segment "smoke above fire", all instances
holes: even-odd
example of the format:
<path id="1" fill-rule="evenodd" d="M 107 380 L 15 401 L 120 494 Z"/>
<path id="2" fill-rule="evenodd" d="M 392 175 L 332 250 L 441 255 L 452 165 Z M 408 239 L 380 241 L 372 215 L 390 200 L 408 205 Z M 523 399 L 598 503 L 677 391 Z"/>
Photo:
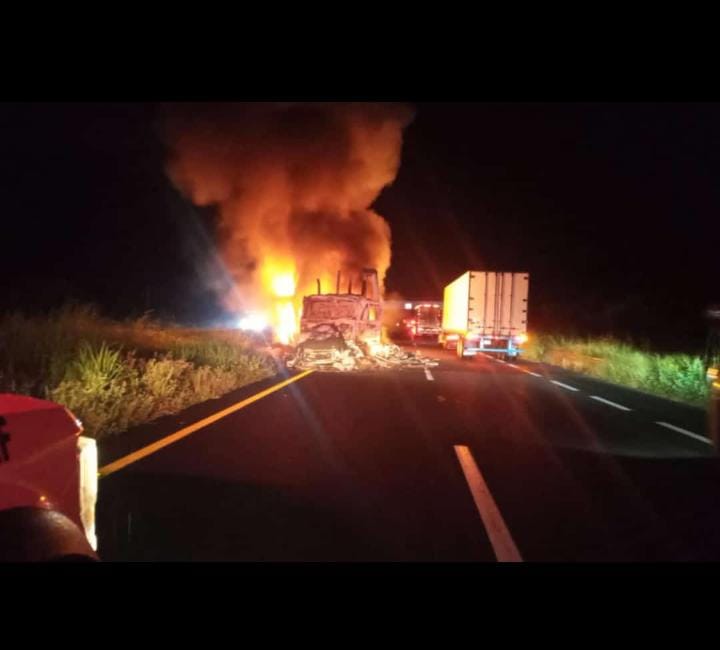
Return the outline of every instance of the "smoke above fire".
<path id="1" fill-rule="evenodd" d="M 336 271 L 343 271 L 344 289 L 349 278 L 365 267 L 376 267 L 382 283 L 391 260 L 391 234 L 389 224 L 370 207 L 383 189 L 394 181 L 400 162 L 403 129 L 413 118 L 409 107 L 397 104 L 317 103 L 186 105 L 172 107 L 165 121 L 165 135 L 170 154 L 167 171 L 175 186 L 198 206 L 215 206 L 218 214 L 217 243 L 222 261 L 233 282 L 221 292 L 227 308 L 268 307 L 275 296 L 301 296 L 315 291 L 315 280 L 320 277 L 324 291 L 335 291 Z"/>

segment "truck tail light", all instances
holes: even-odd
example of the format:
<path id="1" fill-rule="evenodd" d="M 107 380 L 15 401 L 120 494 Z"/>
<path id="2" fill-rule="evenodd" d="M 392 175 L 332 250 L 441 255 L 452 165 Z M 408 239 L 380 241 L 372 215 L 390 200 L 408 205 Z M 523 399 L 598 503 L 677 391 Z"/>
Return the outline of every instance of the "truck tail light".
<path id="1" fill-rule="evenodd" d="M 459 335 L 455 334 L 451 334 L 446 337 L 447 342 L 448 341 L 455 341 L 459 339 Z"/>
<path id="2" fill-rule="evenodd" d="M 80 514 L 86 536 L 93 550 L 97 550 L 97 541 L 95 523 L 95 512 L 98 489 L 98 458 L 96 440 L 81 435 L 78 439 L 80 490 Z"/>

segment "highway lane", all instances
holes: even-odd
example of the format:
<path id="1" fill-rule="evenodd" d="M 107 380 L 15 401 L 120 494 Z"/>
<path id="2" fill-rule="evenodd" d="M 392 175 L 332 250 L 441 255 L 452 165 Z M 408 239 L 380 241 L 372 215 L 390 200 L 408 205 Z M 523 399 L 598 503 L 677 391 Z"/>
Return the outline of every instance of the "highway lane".
<path id="1" fill-rule="evenodd" d="M 269 560 L 496 561 L 502 544 L 511 545 L 522 561 L 695 560 L 720 558 L 720 531 L 716 521 L 720 481 L 717 461 L 707 443 L 658 424 L 658 420 L 700 435 L 703 412 L 537 364 L 504 364 L 482 357 L 462 362 L 444 351 L 431 350 L 441 364 L 427 372 L 416 369 L 311 374 L 101 480 L 98 521 L 101 557 L 110 560 Z M 100 448 L 105 463 L 164 433 L 156 426 Z M 203 405 L 182 419 L 199 419 L 210 406 Z M 162 425 L 171 433 L 172 421 Z"/>

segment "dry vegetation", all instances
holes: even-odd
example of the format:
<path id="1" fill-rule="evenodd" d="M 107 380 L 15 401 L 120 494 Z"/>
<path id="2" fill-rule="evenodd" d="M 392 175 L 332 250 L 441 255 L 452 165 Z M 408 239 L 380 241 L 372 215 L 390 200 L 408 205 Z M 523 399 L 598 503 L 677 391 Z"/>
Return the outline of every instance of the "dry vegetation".
<path id="1" fill-rule="evenodd" d="M 68 307 L 44 317 L 28 317 L 18 313 L 8 314 L 0 318 L 0 391 L 25 393 L 63 403 L 82 420 L 86 434 L 98 438 L 185 408 L 195 403 L 214 398 L 275 373 L 275 365 L 251 340 L 239 332 L 184 329 L 163 325 L 148 318 L 122 322 L 105 319 L 90 307 Z"/>

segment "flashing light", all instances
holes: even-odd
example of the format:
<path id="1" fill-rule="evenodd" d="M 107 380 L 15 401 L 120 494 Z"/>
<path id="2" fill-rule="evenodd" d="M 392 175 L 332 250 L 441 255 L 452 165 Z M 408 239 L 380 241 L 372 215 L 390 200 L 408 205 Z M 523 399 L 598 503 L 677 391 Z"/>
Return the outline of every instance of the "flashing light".
<path id="1" fill-rule="evenodd" d="M 245 331 L 251 331 L 260 332 L 268 327 L 268 321 L 263 315 L 255 313 L 251 313 L 240 319 L 238 323 L 238 328 Z"/>
<path id="2" fill-rule="evenodd" d="M 412 303 L 408 303 L 410 302 L 406 303 L 405 302 L 404 308 L 407 310 L 411 310 L 413 307 Z"/>
<path id="3" fill-rule="evenodd" d="M 519 334 L 521 335 L 516 335 L 514 338 L 516 342 L 522 344 L 522 343 L 526 343 L 528 340 L 528 335 L 526 334 Z"/>

